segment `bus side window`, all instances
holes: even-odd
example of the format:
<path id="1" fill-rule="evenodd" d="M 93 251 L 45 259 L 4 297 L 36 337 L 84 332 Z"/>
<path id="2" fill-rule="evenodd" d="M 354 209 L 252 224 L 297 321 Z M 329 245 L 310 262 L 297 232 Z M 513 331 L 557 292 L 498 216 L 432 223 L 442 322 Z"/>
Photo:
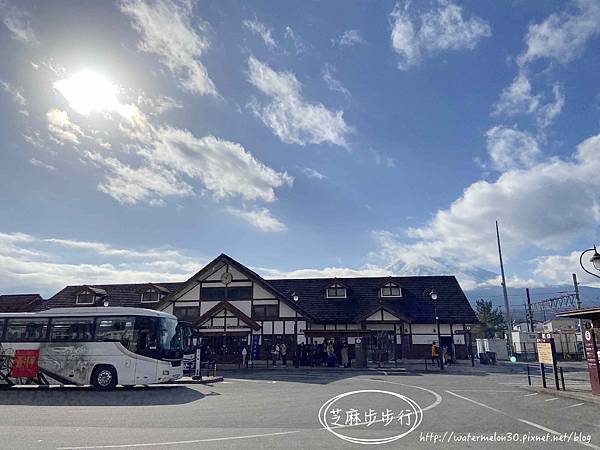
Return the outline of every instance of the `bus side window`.
<path id="1" fill-rule="evenodd" d="M 48 327 L 48 319 L 38 318 L 16 318 L 7 320 L 7 340 L 16 341 L 42 341 L 46 339 Z"/>
<path id="2" fill-rule="evenodd" d="M 90 341 L 92 338 L 92 334 L 94 319 L 92 318 L 56 318 L 51 321 L 50 340 L 53 341 L 69 341 L 73 342 L 82 341 Z"/>

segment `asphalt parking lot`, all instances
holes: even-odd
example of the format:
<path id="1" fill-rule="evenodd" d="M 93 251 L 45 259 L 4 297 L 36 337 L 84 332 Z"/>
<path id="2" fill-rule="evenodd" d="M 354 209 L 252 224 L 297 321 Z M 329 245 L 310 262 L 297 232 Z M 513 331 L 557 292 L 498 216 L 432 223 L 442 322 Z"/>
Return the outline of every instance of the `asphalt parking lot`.
<path id="1" fill-rule="evenodd" d="M 302 370 L 236 370 L 225 373 L 225 382 L 206 385 L 153 386 L 102 392 L 81 388 L 0 391 L 0 430 L 3 448 L 282 448 L 346 448 L 359 446 L 333 433 L 356 439 L 384 439 L 404 434 L 417 420 L 418 413 L 386 422 L 382 412 L 392 410 L 403 395 L 416 403 L 422 412 L 418 426 L 404 436 L 380 446 L 399 448 L 600 448 L 600 407 L 596 404 L 560 397 L 547 393 L 534 393 L 521 389 L 527 382 L 523 374 L 511 370 L 471 371 L 464 368 L 445 372 L 387 371 Z M 321 408 L 329 399 L 355 391 L 370 391 L 344 397 L 328 410 Z M 360 423 L 346 423 L 352 409 Z M 320 408 L 330 430 L 326 430 L 319 420 Z M 365 416 L 370 410 L 377 419 L 368 424 Z M 378 391 L 391 392 L 399 396 L 384 394 Z M 332 420 L 337 408 L 338 420 Z"/>

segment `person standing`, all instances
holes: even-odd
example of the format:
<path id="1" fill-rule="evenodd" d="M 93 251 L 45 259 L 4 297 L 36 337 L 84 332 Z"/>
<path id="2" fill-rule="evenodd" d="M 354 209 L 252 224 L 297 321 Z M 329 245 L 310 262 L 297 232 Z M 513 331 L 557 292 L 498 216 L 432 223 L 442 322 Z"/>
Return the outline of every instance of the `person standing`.
<path id="1" fill-rule="evenodd" d="M 345 343 L 340 351 L 341 361 L 342 366 L 345 368 L 349 367 L 348 347 Z"/>
<path id="2" fill-rule="evenodd" d="M 283 364 L 283 366 L 287 366 L 287 348 L 285 343 L 282 343 L 280 346 L 280 351 L 281 357 Z"/>
<path id="3" fill-rule="evenodd" d="M 276 366 L 276 363 L 279 355 L 280 349 L 278 344 L 276 343 L 274 343 L 272 347 L 271 352 L 273 366 Z"/>
<path id="4" fill-rule="evenodd" d="M 432 342 L 431 350 L 431 354 L 432 366 L 438 365 L 439 367 L 439 350 L 436 344 L 436 340 Z"/>
<path id="5" fill-rule="evenodd" d="M 242 365 L 246 367 L 247 369 L 248 365 L 247 356 L 247 352 L 246 347 L 243 347 L 242 352 L 241 350 L 242 360 Z"/>

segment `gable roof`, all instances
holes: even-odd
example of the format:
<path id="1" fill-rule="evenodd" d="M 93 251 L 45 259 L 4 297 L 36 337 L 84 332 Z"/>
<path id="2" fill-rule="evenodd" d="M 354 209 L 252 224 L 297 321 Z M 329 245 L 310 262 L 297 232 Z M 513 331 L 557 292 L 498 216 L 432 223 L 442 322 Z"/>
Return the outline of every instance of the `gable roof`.
<path id="1" fill-rule="evenodd" d="M 66 287 L 44 302 L 45 308 L 72 307 L 76 306 L 83 307 L 86 305 L 76 304 L 76 295 L 84 289 L 89 289 L 103 296 L 101 301 L 108 300 L 110 306 L 137 307 L 152 308 L 156 308 L 157 303 L 153 304 L 147 303 L 141 303 L 141 293 L 151 285 L 156 286 L 160 286 L 169 292 L 179 288 L 184 283 L 178 282 L 170 283 L 150 283 L 128 284 L 80 285 Z M 97 306 L 97 304 L 92 304 L 88 306 Z"/>
<path id="2" fill-rule="evenodd" d="M 42 302 L 42 298 L 40 294 L 6 294 L 4 295 L 0 295 L 0 312 L 26 312 L 35 311 L 40 303 Z"/>
<path id="3" fill-rule="evenodd" d="M 258 274 L 222 252 L 221 254 L 192 276 L 177 289 L 173 291 L 160 302 L 156 308 L 162 310 L 167 305 L 174 302 L 174 299 L 180 291 L 184 290 L 189 283 L 200 280 L 208 272 L 213 273 L 222 267 L 222 263 L 230 265 L 250 279 L 258 281 L 261 286 L 276 298 L 282 301 L 292 308 L 297 310 L 302 314 L 310 318 L 315 319 L 310 310 L 306 310 L 296 302 L 292 300 L 291 295 L 287 295 L 281 292 L 270 283 L 270 281 L 263 278 Z"/>
<path id="4" fill-rule="evenodd" d="M 319 323 L 357 323 L 383 305 L 390 313 L 403 317 L 412 322 L 419 323 L 433 323 L 435 318 L 433 299 L 422 294 L 425 290 L 434 288 L 438 294 L 437 307 L 441 323 L 473 323 L 477 321 L 475 313 L 454 276 L 413 276 L 409 277 L 380 277 L 338 278 L 337 280 L 347 286 L 347 299 L 326 299 L 325 290 L 331 283 L 331 278 L 303 279 L 285 279 L 267 280 L 271 285 L 284 294 L 291 297 L 294 291 L 298 296 L 297 304 L 313 314 Z M 379 289 L 384 282 L 395 282 L 402 290 L 402 297 L 388 299 L 379 297 Z"/>
<path id="5" fill-rule="evenodd" d="M 197 319 L 193 323 L 194 326 L 199 326 L 211 318 L 215 314 L 224 309 L 230 312 L 245 323 L 251 328 L 256 331 L 262 327 L 259 324 L 229 302 L 223 300 L 216 304 Z"/>
<path id="6" fill-rule="evenodd" d="M 414 323 L 434 323 L 434 301 L 427 295 L 423 295 L 424 291 L 435 289 L 438 294 L 437 307 L 441 323 L 473 323 L 478 322 L 475 313 L 454 276 L 367 277 L 351 278 L 276 279 L 266 280 L 256 273 L 225 254 L 221 254 L 186 281 L 182 282 L 125 284 L 108 284 L 88 286 L 67 286 L 48 300 L 39 303 L 41 309 L 60 307 L 85 306 L 76 304 L 76 294 L 86 287 L 106 294 L 101 301 L 107 298 L 110 306 L 143 307 L 161 310 L 171 303 L 176 295 L 192 282 L 218 269 L 224 264 L 229 264 L 249 278 L 255 280 L 271 294 L 316 323 L 359 323 L 370 314 L 383 306 L 387 311 Z M 141 303 L 141 292 L 150 286 L 159 286 L 169 293 L 158 303 Z M 391 281 L 398 285 L 402 290 L 402 297 L 380 298 L 379 291 L 382 285 Z M 328 299 L 325 294 L 326 290 L 334 281 L 347 287 L 347 298 Z M 293 292 L 298 295 L 298 302 L 292 299 Z"/>

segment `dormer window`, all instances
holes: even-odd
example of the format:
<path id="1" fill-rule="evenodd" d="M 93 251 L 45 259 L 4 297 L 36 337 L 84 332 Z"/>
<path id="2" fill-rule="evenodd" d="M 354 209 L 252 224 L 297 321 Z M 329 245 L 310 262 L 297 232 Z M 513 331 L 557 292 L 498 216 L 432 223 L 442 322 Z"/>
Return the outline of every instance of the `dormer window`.
<path id="1" fill-rule="evenodd" d="M 340 284 L 339 283 L 335 283 L 333 284 L 327 288 L 327 298 L 346 298 L 346 288 Z"/>
<path id="2" fill-rule="evenodd" d="M 380 288 L 380 296 L 383 297 L 401 297 L 401 291 L 400 287 L 396 284 L 392 282 L 388 282 Z"/>
<path id="3" fill-rule="evenodd" d="M 83 291 L 76 295 L 76 304 L 86 305 L 90 305 L 95 303 L 96 297 L 94 293 L 89 291 Z"/>
<path id="4" fill-rule="evenodd" d="M 142 293 L 141 303 L 153 303 L 157 302 L 161 299 L 162 293 L 158 291 L 153 289 L 149 289 Z"/>

